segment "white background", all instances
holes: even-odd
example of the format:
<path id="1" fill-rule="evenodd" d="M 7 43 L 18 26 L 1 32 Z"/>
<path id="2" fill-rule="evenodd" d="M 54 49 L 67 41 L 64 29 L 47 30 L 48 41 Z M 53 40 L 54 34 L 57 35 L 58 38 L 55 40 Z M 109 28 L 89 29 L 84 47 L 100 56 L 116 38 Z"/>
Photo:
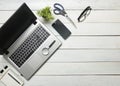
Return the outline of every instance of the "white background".
<path id="1" fill-rule="evenodd" d="M 75 29 L 67 19 L 62 16 L 58 16 L 54 15 L 55 17 L 54 21 L 49 22 L 45 22 L 41 17 L 40 20 L 64 43 L 61 47 L 48 61 L 31 79 L 30 81 L 26 81 L 23 77 L 24 83 L 25 81 L 25 86 L 119 86 L 120 84 L 120 0 L 0 0 L 0 26 L 5 23 L 5 22 L 16 10 L 24 1 L 25 1 L 35 14 L 38 9 L 41 9 L 46 6 L 50 6 L 52 7 L 51 11 L 53 8 L 53 4 L 57 2 L 62 4 L 65 7 L 66 11 L 75 23 L 79 29 Z M 71 30 L 72 34 L 67 40 L 63 40 L 59 35 L 51 26 L 51 24 L 57 19 L 59 19 Z M 91 13 L 83 23 L 79 23 L 77 22 L 77 18 L 83 10 L 83 9 L 87 7 L 89 4 L 93 9 Z M 14 69 L 8 62 L 7 63 L 1 55 L 0 58 L 0 65 L 1 67 L 7 64 L 14 70 Z"/>

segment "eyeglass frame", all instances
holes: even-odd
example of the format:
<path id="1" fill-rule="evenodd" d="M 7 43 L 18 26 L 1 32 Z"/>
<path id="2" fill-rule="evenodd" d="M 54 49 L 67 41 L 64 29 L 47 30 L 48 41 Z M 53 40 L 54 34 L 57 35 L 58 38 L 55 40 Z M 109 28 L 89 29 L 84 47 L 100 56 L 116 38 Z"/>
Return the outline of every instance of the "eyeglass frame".
<path id="1" fill-rule="evenodd" d="M 84 11 L 80 15 L 77 20 L 78 20 L 78 22 L 83 22 L 86 18 L 91 12 L 92 8 L 89 6 L 84 9 Z M 83 18 L 82 20 L 79 19 Z M 83 17 L 84 17 L 84 18 Z"/>

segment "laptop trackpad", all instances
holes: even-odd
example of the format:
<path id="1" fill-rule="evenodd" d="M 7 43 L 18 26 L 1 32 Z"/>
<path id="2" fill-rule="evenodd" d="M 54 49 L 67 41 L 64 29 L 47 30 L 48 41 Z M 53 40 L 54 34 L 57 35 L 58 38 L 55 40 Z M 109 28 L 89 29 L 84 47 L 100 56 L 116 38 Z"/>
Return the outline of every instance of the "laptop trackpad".
<path id="1" fill-rule="evenodd" d="M 42 65 L 45 60 L 46 59 L 43 59 L 40 55 L 36 54 L 32 55 L 32 56 L 28 63 L 26 64 L 31 65 L 29 66 L 36 70 L 38 68 Z"/>

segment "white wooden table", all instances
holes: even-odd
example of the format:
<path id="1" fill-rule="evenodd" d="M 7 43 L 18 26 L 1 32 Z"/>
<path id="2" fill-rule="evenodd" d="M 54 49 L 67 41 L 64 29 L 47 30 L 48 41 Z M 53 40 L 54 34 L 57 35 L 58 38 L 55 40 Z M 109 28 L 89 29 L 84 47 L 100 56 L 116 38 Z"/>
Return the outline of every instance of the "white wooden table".
<path id="1" fill-rule="evenodd" d="M 68 14 L 72 19 L 75 23 L 77 25 L 78 29 L 74 29 L 74 27 L 62 16 L 55 16 L 55 19 L 59 19 L 71 30 L 72 34 L 68 39 L 64 41 L 51 26 L 52 22 L 56 21 L 55 20 L 51 22 L 48 23 L 44 22 L 40 17 L 40 19 L 64 44 L 61 47 L 39 71 L 34 75 L 30 81 L 26 81 L 23 77 L 24 83 L 25 81 L 25 86 L 120 86 L 120 0 L 0 0 L 0 26 L 8 19 L 23 2 L 26 2 L 28 5 L 33 11 L 36 15 L 36 10 L 40 9 L 46 6 L 51 6 L 53 9 L 53 4 L 56 2 L 61 3 L 65 8 Z M 83 23 L 78 23 L 77 21 L 77 17 L 79 16 L 83 9 L 87 7 L 89 5 L 93 8 L 92 12 Z M 7 63 L 1 55 L 0 58 L 0 64 L 1 68 L 4 64 L 6 64 L 10 65 L 12 69 L 14 69 L 8 62 Z"/>

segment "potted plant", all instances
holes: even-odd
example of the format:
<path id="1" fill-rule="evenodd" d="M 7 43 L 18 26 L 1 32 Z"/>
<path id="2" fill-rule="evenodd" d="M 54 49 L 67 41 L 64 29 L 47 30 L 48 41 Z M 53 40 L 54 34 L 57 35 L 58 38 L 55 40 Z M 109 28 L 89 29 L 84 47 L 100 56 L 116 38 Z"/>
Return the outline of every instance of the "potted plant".
<path id="1" fill-rule="evenodd" d="M 37 14 L 42 17 L 47 21 L 53 20 L 54 18 L 52 14 L 49 6 L 46 7 L 42 9 L 37 11 Z"/>

